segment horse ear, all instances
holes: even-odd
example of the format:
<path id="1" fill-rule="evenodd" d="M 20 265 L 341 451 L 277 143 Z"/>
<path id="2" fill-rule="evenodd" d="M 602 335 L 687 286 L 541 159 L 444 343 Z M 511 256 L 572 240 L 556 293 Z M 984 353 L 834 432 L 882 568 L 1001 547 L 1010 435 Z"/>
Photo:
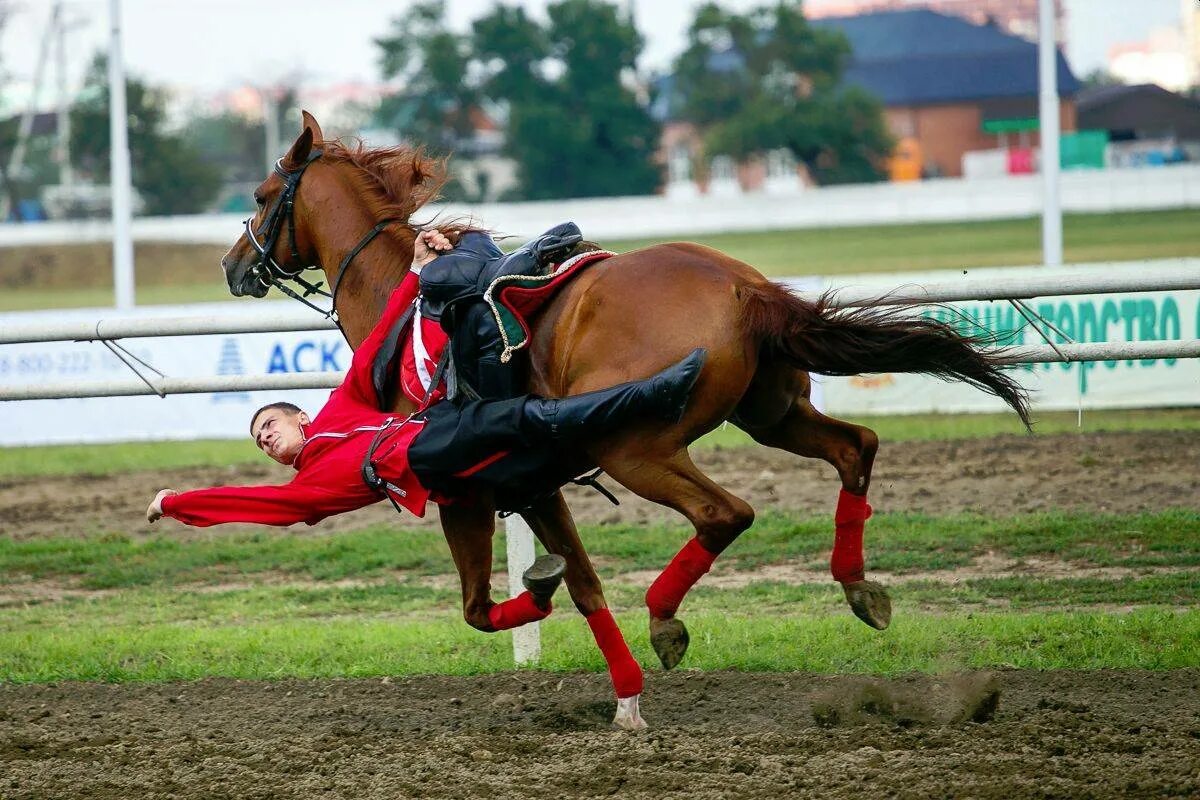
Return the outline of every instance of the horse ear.
<path id="1" fill-rule="evenodd" d="M 313 130 L 306 127 L 291 147 L 283 159 L 285 164 L 292 168 L 304 164 L 310 155 L 313 146 L 314 138 Z"/>
<path id="2" fill-rule="evenodd" d="M 307 110 L 302 110 L 302 124 L 303 128 L 312 130 L 314 141 L 319 142 L 324 141 L 324 137 L 320 127 L 315 118 Z"/>

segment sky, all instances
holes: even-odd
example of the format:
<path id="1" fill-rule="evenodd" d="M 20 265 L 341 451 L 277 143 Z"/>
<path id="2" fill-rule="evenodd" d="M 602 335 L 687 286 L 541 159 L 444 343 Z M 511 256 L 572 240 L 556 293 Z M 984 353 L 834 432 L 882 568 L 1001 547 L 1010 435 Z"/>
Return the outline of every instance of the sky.
<path id="1" fill-rule="evenodd" d="M 125 59 L 129 71 L 152 83 L 211 91 L 249 84 L 269 84 L 298 73 L 305 83 L 324 84 L 346 81 L 377 82 L 379 75 L 373 37 L 383 34 L 410 3 L 399 0 L 121 0 Z M 1067 56 L 1080 76 L 1102 66 L 1109 47 L 1114 43 L 1140 40 L 1154 28 L 1176 23 L 1181 0 L 1067 0 L 1069 46 Z M 618 0 L 623 5 L 632 4 L 636 21 L 646 41 L 641 67 L 665 70 L 683 45 L 690 17 L 703 0 Z M 18 6 L 0 41 L 3 69 L 13 77 L 13 85 L 28 81 L 34 71 L 40 40 L 52 7 L 52 0 L 9 0 Z M 109 31 L 109 0 L 70 0 L 67 16 L 77 23 L 68 37 L 68 73 L 77 85 L 93 53 L 107 46 Z M 497 0 L 448 0 L 450 15 L 464 30 L 469 21 L 486 13 Z M 551 0 L 507 0 L 507 5 L 520 4 L 538 16 Z M 764 0 L 722 0 L 726 8 L 743 10 L 764 4 Z"/>

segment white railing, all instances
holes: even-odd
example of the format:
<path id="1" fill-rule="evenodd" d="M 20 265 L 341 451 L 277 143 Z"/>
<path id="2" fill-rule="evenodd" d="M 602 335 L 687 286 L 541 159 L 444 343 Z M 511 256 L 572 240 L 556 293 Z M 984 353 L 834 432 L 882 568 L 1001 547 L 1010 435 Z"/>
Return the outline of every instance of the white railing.
<path id="1" fill-rule="evenodd" d="M 972 279 L 967 272 L 958 280 L 924 284 L 907 284 L 882 292 L 878 288 L 848 287 L 836 290 L 833 303 L 838 306 L 899 305 L 967 301 L 1025 299 L 1107 293 L 1188 290 L 1200 289 L 1200 269 L 1184 265 L 1140 270 L 1131 268 L 1047 273 L 1045 277 L 1027 278 Z M 10 344 L 57 341 L 98 341 L 128 338 L 328 330 L 337 328 L 333 322 L 309 310 L 297 307 L 295 311 L 264 316 L 249 310 L 242 314 L 170 318 L 102 319 L 95 322 L 80 322 L 7 324 L 0 328 L 0 344 Z M 818 291 L 798 291 L 797 295 L 812 302 L 823 294 Z"/>
<path id="2" fill-rule="evenodd" d="M 193 378 L 148 377 L 144 380 L 82 381 L 8 387 L 0 387 L 0 401 L 190 394 L 268 390 L 331 389 L 341 384 L 345 372 L 322 372 L 220 376 Z M 1025 345 L 992 349 L 999 363 L 1008 364 L 1191 358 L 1200 358 L 1200 339 L 1187 340 L 1041 345 Z"/>

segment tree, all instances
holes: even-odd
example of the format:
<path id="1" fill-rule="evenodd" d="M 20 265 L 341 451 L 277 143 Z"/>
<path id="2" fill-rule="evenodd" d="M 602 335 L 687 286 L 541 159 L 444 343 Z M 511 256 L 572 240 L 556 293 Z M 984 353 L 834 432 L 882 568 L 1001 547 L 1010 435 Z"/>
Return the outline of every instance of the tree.
<path id="1" fill-rule="evenodd" d="M 789 148 L 823 184 L 879 180 L 893 143 L 885 125 L 880 102 L 861 90 L 839 86 L 851 49 L 842 34 L 814 29 L 804 17 L 798 2 L 782 2 L 743 14 L 726 12 L 713 2 L 700 7 L 689 30 L 687 47 L 675 63 L 676 90 L 681 94 L 683 117 L 705 131 L 705 150 L 711 154 L 725 154 L 741 158 L 779 148 Z"/>
<path id="2" fill-rule="evenodd" d="M 166 128 L 166 98 L 163 93 L 136 79 L 128 79 L 126 83 L 129 143 L 133 184 L 144 199 L 146 214 L 164 215 L 202 212 L 214 200 L 221 186 L 221 169 L 205 162 L 200 152 L 179 133 L 168 132 Z M 108 181 L 110 172 L 109 95 L 106 58 L 102 54 L 93 59 L 80 100 L 72 110 L 71 154 L 77 170 L 99 181 Z"/>
<path id="3" fill-rule="evenodd" d="M 447 31 L 444 0 L 427 0 L 413 6 L 406 14 L 393 20 L 391 33 L 374 41 L 381 51 L 380 64 L 384 79 L 401 79 L 404 87 L 401 92 L 385 100 L 381 107 L 379 116 L 383 122 L 395 128 L 404 136 L 443 153 L 453 150 L 459 140 L 469 137 L 472 132 L 471 112 L 479 103 L 479 93 L 467 74 L 471 57 L 469 40 L 465 36 Z"/>
<path id="4" fill-rule="evenodd" d="M 1090 89 L 1124 85 L 1125 81 L 1113 74 L 1103 67 L 1097 67 L 1082 78 L 1082 84 L 1084 89 Z"/>
<path id="5" fill-rule="evenodd" d="M 473 22 L 470 36 L 446 31 L 444 0 L 425 0 L 394 21 L 392 34 L 375 41 L 381 49 L 381 66 L 385 79 L 401 79 L 406 89 L 381 104 L 379 119 L 408 138 L 444 154 L 455 153 L 457 161 L 472 157 L 476 124 L 486 104 L 507 116 L 505 152 L 517 162 L 520 197 L 534 199 L 590 195 L 636 194 L 653 191 L 659 180 L 651 159 L 657 136 L 655 125 L 625 81 L 631 76 L 643 43 L 630 21 L 620 18 L 615 8 L 602 0 L 560 0 L 548 7 L 548 23 L 531 19 L 522 8 L 498 5 L 486 16 Z"/>

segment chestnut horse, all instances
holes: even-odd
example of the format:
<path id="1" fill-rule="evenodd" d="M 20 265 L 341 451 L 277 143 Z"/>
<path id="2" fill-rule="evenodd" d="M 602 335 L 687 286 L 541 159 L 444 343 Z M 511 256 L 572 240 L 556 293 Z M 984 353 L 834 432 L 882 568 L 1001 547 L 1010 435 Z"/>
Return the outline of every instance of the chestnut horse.
<path id="1" fill-rule="evenodd" d="M 636 494 L 679 511 L 696 532 L 647 592 L 652 645 L 668 670 L 684 656 L 689 637 L 676 612 L 687 591 L 754 520 L 753 508 L 703 474 L 690 458 L 687 445 L 727 420 L 763 444 L 831 463 L 841 478 L 831 568 L 856 616 L 879 630 L 890 623 L 890 601 L 883 587 L 865 578 L 862 559 L 862 527 L 871 510 L 866 501 L 878 439 L 872 430 L 820 414 L 809 400 L 809 371 L 830 375 L 916 371 L 966 382 L 1002 398 L 1027 422 L 1026 394 L 978 345 L 944 324 L 881 308 L 840 309 L 799 299 L 746 264 L 701 245 L 674 242 L 613 256 L 580 272 L 536 317 L 529 353 L 529 391 L 546 396 L 567 396 L 648 376 L 702 346 L 709 356 L 682 419 L 675 425 L 637 425 L 589 443 L 584 459 Z M 305 112 L 302 133 L 254 195 L 259 209 L 221 263 L 233 295 L 265 296 L 271 281 L 319 264 L 325 272 L 345 336 L 355 348 L 375 326 L 390 292 L 410 268 L 417 228 L 408 221 L 441 188 L 445 166 L 413 149 L 349 147 L 324 138 L 316 121 Z M 495 509 L 485 502 L 439 506 L 442 525 L 462 583 L 464 618 L 473 626 L 487 631 Z M 603 591 L 560 492 L 522 513 L 547 550 L 567 558 L 566 582 L 574 604 L 586 617 L 606 607 Z M 634 691 L 627 688 L 615 722 L 624 727 L 641 727 Z M 611 633 L 598 639 L 616 680 Z M 403 413 L 414 410 L 401 395 L 394 410 Z M 463 227 L 443 227 L 452 237 Z"/>

